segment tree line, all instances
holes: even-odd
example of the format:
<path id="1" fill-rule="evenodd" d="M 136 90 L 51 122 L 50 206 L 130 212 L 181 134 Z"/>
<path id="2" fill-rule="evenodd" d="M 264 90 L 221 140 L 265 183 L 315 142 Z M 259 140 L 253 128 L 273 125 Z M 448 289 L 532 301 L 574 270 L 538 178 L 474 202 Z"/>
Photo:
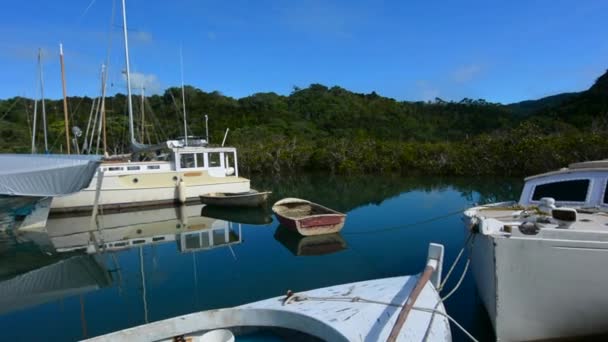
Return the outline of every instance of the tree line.
<path id="1" fill-rule="evenodd" d="M 259 172 L 285 174 L 314 171 L 324 171 L 341 174 L 419 173 L 441 175 L 526 175 L 558 168 L 575 161 L 608 158 L 608 76 L 606 72 L 589 90 L 507 105 L 466 98 L 460 101 L 445 101 L 438 98 L 433 101 L 419 102 L 399 101 L 373 93 L 365 94 L 352 92 L 340 87 L 313 84 L 306 88 L 295 88 L 286 96 L 270 93 L 259 93 L 238 99 L 188 86 L 185 90 L 189 135 L 205 135 L 205 114 L 209 117 L 210 143 L 220 143 L 226 128 L 231 128 L 227 143 L 239 148 L 241 172 L 248 174 Z M 141 103 L 134 96 L 136 132 L 137 139 L 152 143 L 183 135 L 181 89 L 173 87 L 161 94 L 146 97 L 143 106 L 144 118 L 142 126 Z M 16 97 L 0 101 L 0 152 L 30 152 L 34 100 Z M 106 99 L 108 146 L 110 155 L 128 152 L 128 132 L 125 95 L 117 94 Z M 49 148 L 54 154 L 65 148 L 63 109 L 61 100 L 46 101 Z M 79 126 L 84 132 L 94 99 L 86 97 L 69 97 L 70 126 Z M 36 135 L 39 151 L 43 151 L 41 122 L 39 120 Z"/>

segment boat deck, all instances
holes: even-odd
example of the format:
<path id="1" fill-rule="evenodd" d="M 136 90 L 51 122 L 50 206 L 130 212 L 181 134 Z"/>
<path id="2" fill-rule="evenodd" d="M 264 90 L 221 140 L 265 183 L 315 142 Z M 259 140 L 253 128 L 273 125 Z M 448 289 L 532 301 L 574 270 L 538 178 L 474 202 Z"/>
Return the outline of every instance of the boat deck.
<path id="1" fill-rule="evenodd" d="M 588 232 L 599 233 L 608 235 L 608 212 L 595 209 L 577 209 L 576 220 L 566 228 L 550 216 L 541 214 L 535 209 L 522 210 L 521 208 L 515 208 L 511 207 L 485 208 L 474 208 L 476 216 L 492 219 L 502 222 L 505 225 L 520 225 L 524 222 L 535 222 L 540 229 L 551 229 L 567 231 Z"/>

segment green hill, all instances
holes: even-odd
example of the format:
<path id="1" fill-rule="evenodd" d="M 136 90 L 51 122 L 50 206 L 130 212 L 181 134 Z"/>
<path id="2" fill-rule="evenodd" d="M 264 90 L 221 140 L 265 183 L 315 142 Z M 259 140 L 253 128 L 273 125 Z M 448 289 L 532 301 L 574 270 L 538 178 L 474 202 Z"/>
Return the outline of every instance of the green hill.
<path id="1" fill-rule="evenodd" d="M 577 93 L 566 93 L 535 100 L 506 105 L 471 99 L 447 102 L 440 99 L 430 102 L 396 101 L 373 92 L 368 94 L 356 93 L 337 86 L 329 87 L 315 83 L 304 89 L 296 88 L 287 96 L 270 93 L 258 93 L 238 100 L 215 92 L 207 92 L 186 86 L 186 100 L 189 119 L 189 134 L 204 135 L 205 114 L 210 115 L 210 142 L 220 142 L 226 128 L 230 128 L 228 142 L 240 148 L 241 166 L 245 172 L 296 172 L 304 170 L 323 170 L 342 173 L 422 172 L 438 174 L 511 174 L 524 175 L 563 166 L 569 162 L 608 157 L 608 72 L 600 77 L 590 89 Z M 179 88 L 169 88 L 161 95 L 146 97 L 144 131 L 141 126 L 141 108 L 135 107 L 136 136 L 148 144 L 183 135 L 180 103 L 181 93 Z M 26 152 L 30 149 L 33 100 L 18 97 L 0 101 L 0 149 L 4 152 Z M 127 152 L 126 96 L 118 94 L 106 100 L 109 153 Z M 57 152 L 65 148 L 64 127 L 61 100 L 46 102 L 50 151 Z M 70 123 L 86 130 L 93 99 L 85 97 L 70 97 Z M 42 131 L 39 117 L 37 133 L 38 148 L 41 149 Z"/>

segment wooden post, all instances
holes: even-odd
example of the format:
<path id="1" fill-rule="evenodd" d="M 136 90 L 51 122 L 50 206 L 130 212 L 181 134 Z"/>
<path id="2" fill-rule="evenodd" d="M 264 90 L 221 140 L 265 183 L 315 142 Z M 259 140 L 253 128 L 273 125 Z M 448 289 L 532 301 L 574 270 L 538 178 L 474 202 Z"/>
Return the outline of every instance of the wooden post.
<path id="1" fill-rule="evenodd" d="M 63 99 L 64 114 L 65 128 L 66 140 L 67 154 L 70 154 L 70 138 L 68 118 L 67 92 L 66 91 L 65 71 L 63 53 L 62 44 L 60 44 L 60 55 L 61 75 L 62 79 Z"/>

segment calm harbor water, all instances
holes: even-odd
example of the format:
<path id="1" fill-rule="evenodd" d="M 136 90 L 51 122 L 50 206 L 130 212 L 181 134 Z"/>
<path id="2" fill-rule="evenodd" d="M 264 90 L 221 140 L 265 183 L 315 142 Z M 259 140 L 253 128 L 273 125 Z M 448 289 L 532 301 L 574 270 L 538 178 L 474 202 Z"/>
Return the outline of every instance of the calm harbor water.
<path id="1" fill-rule="evenodd" d="M 0 328 L 3 332 L 3 340 L 76 340 L 196 311 L 233 306 L 283 294 L 289 289 L 296 291 L 370 279 L 418 273 L 424 268 L 428 242 L 444 243 L 446 250 L 445 268 L 449 267 L 463 245 L 466 236 L 458 212 L 472 204 L 517 199 L 522 183 L 511 179 L 406 178 L 397 176 L 333 177 L 307 175 L 276 180 L 253 178 L 254 188 L 274 191 L 269 203 L 284 197 L 302 197 L 348 213 L 346 225 L 339 235 L 322 238 L 315 237 L 301 238 L 286 231 L 266 212 L 241 212 L 211 211 L 201 205 L 107 214 L 99 219 L 104 229 L 101 235 L 88 233 L 89 217 L 53 217 L 48 221 L 47 232 L 3 232 L 0 236 Z M 494 339 L 489 320 L 476 294 L 472 276 L 468 273 L 458 292 L 446 302 L 447 312 L 481 341 Z M 88 254 L 82 251 L 92 238 L 124 249 Z M 461 265 L 446 285 L 447 291 L 454 286 L 462 270 Z M 453 327 L 452 332 L 455 341 L 463 341 L 467 338 Z M 227 220 L 246 222 L 239 224 Z"/>

